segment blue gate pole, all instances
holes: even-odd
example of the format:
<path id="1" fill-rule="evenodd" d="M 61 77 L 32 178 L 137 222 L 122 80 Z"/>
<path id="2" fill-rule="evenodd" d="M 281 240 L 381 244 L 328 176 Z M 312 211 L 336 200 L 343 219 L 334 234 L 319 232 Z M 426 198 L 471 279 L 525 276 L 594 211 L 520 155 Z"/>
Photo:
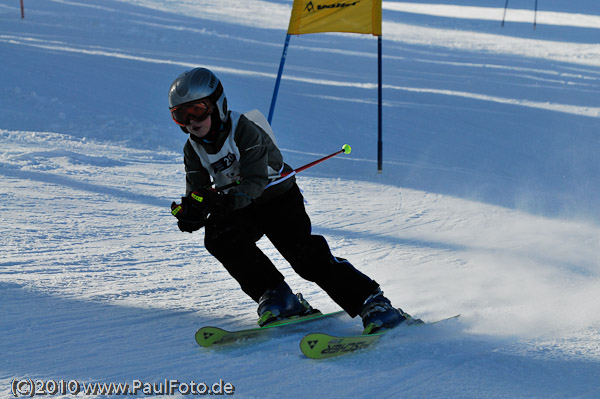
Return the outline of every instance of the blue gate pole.
<path id="1" fill-rule="evenodd" d="M 291 35 L 288 33 L 286 36 L 285 42 L 281 59 L 275 86 L 273 94 L 269 112 L 268 119 L 269 124 L 271 123 L 274 111 L 277 96 L 279 88 L 285 62 L 288 47 Z"/>
<path id="2" fill-rule="evenodd" d="M 382 173 L 382 149 L 383 145 L 382 140 L 382 37 L 381 34 L 378 38 L 378 146 L 378 159 L 377 161 L 378 173 Z"/>
<path id="3" fill-rule="evenodd" d="M 510 0 L 506 0 L 504 10 L 503 16 L 501 24 L 502 27 L 504 27 L 506 14 L 509 1 Z"/>

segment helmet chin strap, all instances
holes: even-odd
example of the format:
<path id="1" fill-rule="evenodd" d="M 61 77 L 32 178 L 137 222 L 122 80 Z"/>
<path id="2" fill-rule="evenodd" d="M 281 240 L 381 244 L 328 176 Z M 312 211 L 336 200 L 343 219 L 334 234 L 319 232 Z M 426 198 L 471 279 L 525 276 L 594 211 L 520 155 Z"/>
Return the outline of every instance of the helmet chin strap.
<path id="1" fill-rule="evenodd" d="M 200 141 L 205 144 L 214 144 L 215 142 L 216 141 L 205 139 L 207 138 L 200 138 L 202 139 L 197 139 L 194 141 Z"/>

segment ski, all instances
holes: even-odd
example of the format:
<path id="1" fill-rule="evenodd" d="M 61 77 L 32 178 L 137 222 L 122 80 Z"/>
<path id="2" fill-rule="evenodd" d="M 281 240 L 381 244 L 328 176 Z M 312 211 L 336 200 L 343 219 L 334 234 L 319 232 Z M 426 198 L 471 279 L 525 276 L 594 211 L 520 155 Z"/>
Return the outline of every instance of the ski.
<path id="1" fill-rule="evenodd" d="M 314 359 L 322 359 L 346 354 L 361 350 L 372 348 L 389 330 L 366 335 L 336 336 L 323 333 L 311 333 L 304 336 L 300 342 L 300 348 L 303 354 L 308 357 Z M 436 324 L 445 321 L 458 318 L 461 314 L 434 321 L 435 322 L 409 324 L 405 327 L 429 325 Z"/>
<path id="2" fill-rule="evenodd" d="M 198 330 L 195 335 L 195 339 L 199 346 L 210 347 L 214 345 L 223 345 L 241 341 L 253 339 L 264 335 L 274 328 L 287 326 L 321 319 L 346 314 L 343 310 L 333 312 L 324 314 L 319 311 L 308 315 L 276 321 L 265 326 L 242 330 L 229 331 L 218 327 L 208 326 L 203 327 Z"/>

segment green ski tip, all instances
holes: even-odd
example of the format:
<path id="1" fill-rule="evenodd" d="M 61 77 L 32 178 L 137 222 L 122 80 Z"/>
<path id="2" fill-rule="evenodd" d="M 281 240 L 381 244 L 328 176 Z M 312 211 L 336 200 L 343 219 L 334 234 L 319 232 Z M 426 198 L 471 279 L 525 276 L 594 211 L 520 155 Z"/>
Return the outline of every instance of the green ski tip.
<path id="1" fill-rule="evenodd" d="M 343 150 L 345 154 L 350 154 L 351 152 L 351 146 L 347 144 L 345 144 L 342 146 L 342 150 Z"/>

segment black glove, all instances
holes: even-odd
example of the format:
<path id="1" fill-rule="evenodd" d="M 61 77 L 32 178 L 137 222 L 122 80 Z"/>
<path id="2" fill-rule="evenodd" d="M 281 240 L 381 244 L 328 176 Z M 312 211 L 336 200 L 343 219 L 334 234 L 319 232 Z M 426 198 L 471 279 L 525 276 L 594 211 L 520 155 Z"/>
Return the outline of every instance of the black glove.
<path id="1" fill-rule="evenodd" d="M 181 231 L 191 233 L 198 230 L 204 226 L 205 226 L 208 214 L 208 210 L 204 203 L 192 194 L 187 197 L 182 197 L 180 205 L 174 202 L 171 205 L 171 212 L 178 220 L 178 226 Z"/>
<path id="2" fill-rule="evenodd" d="M 200 189 L 191 194 L 191 197 L 203 204 L 210 213 L 222 215 L 226 215 L 233 210 L 234 202 L 233 196 L 222 192 L 218 192 L 210 189 Z"/>

